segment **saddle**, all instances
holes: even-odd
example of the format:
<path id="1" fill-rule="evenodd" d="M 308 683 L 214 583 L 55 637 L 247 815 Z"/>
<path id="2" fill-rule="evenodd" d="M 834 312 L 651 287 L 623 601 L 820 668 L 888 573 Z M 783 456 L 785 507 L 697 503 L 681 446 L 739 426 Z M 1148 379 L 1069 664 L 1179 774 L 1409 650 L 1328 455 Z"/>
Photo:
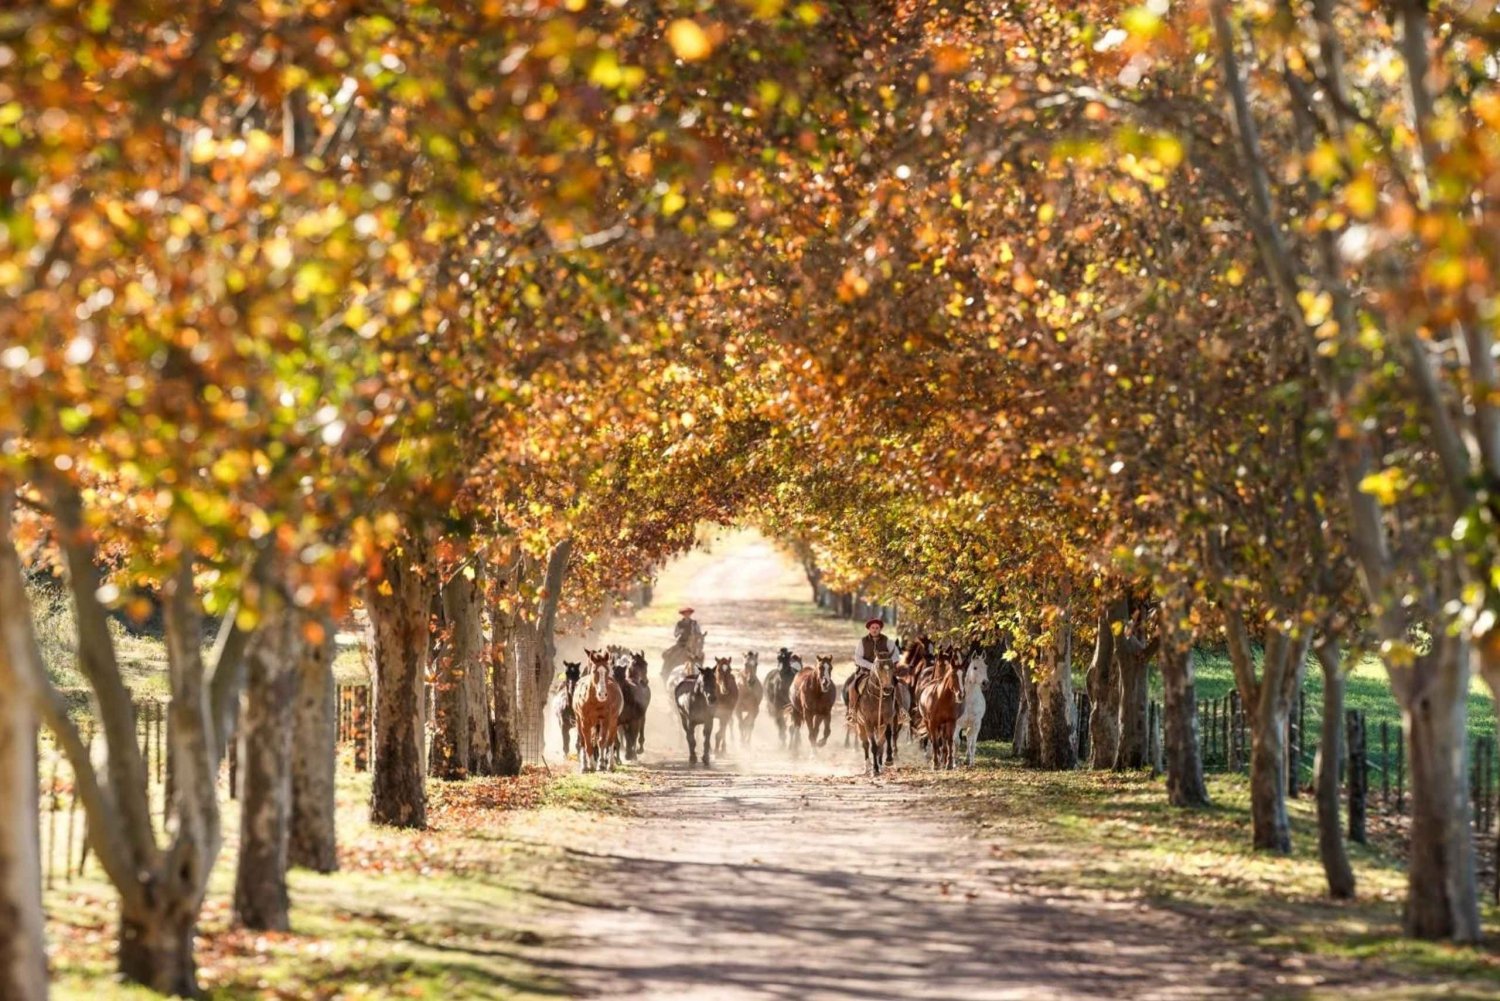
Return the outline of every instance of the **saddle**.
<path id="1" fill-rule="evenodd" d="M 869 668 L 857 665 L 855 673 L 849 684 L 846 708 L 846 718 L 849 722 L 853 721 L 855 709 L 866 683 L 870 681 L 873 676 L 873 671 Z M 894 684 L 882 686 L 880 693 L 882 699 L 893 696 L 894 692 Z"/>

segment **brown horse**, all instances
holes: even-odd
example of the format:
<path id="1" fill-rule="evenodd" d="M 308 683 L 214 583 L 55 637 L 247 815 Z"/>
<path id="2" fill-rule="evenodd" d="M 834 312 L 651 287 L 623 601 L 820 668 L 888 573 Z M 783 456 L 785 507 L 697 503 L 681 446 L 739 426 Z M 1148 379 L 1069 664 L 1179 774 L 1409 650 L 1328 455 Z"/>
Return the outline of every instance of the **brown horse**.
<path id="1" fill-rule="evenodd" d="M 644 653 L 638 652 L 633 654 L 628 651 L 614 658 L 614 677 L 622 692 L 623 702 L 619 720 L 619 731 L 622 753 L 627 760 L 635 760 L 643 749 L 643 740 L 646 714 L 651 695 L 648 677 L 649 671 Z"/>
<path id="2" fill-rule="evenodd" d="M 933 767 L 951 769 L 954 765 L 955 754 L 954 750 L 956 725 L 964 704 L 964 691 L 958 656 L 950 651 L 946 651 L 938 656 L 931 681 L 922 688 L 920 698 L 923 726 L 930 745 Z"/>
<path id="3" fill-rule="evenodd" d="M 577 718 L 580 770 L 586 772 L 615 766 L 618 752 L 618 723 L 623 703 L 623 695 L 619 686 L 611 676 L 610 655 L 605 651 L 587 651 L 590 662 L 589 675 L 579 685 L 574 694 L 573 707 Z"/>
<path id="4" fill-rule="evenodd" d="M 718 695 L 714 710 L 717 732 L 715 739 L 715 752 L 722 755 L 724 752 L 731 723 L 734 718 L 740 697 L 739 687 L 733 670 L 731 657 L 716 657 L 711 670 L 715 672 L 718 688 Z"/>
<path id="5" fill-rule="evenodd" d="M 896 714 L 894 675 L 888 658 L 882 656 L 877 659 L 875 669 L 857 672 L 849 687 L 849 717 L 862 748 L 875 776 L 880 774 L 890 727 L 894 726 Z"/>
<path id="6" fill-rule="evenodd" d="M 831 715 L 838 693 L 832 678 L 833 657 L 821 654 L 817 659 L 817 666 L 804 668 L 792 681 L 789 714 L 791 734 L 791 745 L 795 754 L 800 738 L 800 727 L 805 723 L 807 727 L 809 746 L 820 747 L 826 744 L 831 726 Z"/>
<path id="7" fill-rule="evenodd" d="M 758 664 L 758 652 L 750 651 L 745 654 L 744 667 L 736 674 L 736 682 L 740 692 L 736 712 L 742 744 L 748 746 L 759 711 L 764 692 L 764 686 L 757 676 Z"/>

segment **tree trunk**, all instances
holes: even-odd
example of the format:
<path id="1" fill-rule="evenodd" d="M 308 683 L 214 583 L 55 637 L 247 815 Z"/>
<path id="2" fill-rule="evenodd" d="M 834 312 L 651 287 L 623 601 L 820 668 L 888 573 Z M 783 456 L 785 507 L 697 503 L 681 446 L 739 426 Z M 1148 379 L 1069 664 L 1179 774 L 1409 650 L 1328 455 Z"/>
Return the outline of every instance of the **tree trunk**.
<path id="1" fill-rule="evenodd" d="M 457 650 L 460 621 L 474 592 L 473 581 L 461 572 L 442 586 L 438 608 L 442 624 L 442 640 L 434 655 L 432 755 L 429 763 L 432 776 L 460 781 L 469 775 L 469 700 L 465 671 L 468 666 Z"/>
<path id="2" fill-rule="evenodd" d="M 163 896 L 154 908 L 122 909 L 119 930 L 118 970 L 125 980 L 145 986 L 159 993 L 192 998 L 198 994 L 193 948 L 196 926 L 197 906 L 188 907 L 184 898 L 176 893 Z"/>
<path id="3" fill-rule="evenodd" d="M 1038 700 L 1039 766 L 1047 770 L 1070 770 L 1077 766 L 1077 758 L 1074 737 L 1074 693 L 1071 676 L 1071 633 L 1068 620 L 1065 615 L 1058 624 L 1062 634 L 1049 645 L 1047 671 L 1036 685 Z"/>
<path id="4" fill-rule="evenodd" d="M 243 778 L 240 845 L 233 902 L 234 919 L 249 929 L 281 931 L 289 930 L 289 903 L 286 876 L 291 805 L 293 704 L 296 693 L 299 613 L 278 602 L 276 607 L 262 609 L 263 621 L 247 654 L 245 706 L 241 727 L 240 760 Z"/>
<path id="5" fill-rule="evenodd" d="M 1161 663 L 1164 693 L 1165 748 L 1168 799 L 1172 805 L 1182 807 L 1201 807 L 1209 804 L 1200 755 L 1197 713 L 1194 686 L 1194 656 L 1188 636 L 1175 635 L 1163 639 Z"/>
<path id="6" fill-rule="evenodd" d="M 1020 704 L 1013 741 L 1013 753 L 1030 767 L 1039 767 L 1041 763 L 1041 737 L 1038 723 L 1039 687 L 1031 675 L 1030 669 L 1018 659 L 1014 664 L 1019 684 Z"/>
<path id="7" fill-rule="evenodd" d="M 1087 690 L 1092 706 L 1089 721 L 1090 767 L 1094 769 L 1110 768 L 1114 765 L 1121 737 L 1119 714 L 1121 690 L 1117 677 L 1114 629 L 1122 625 L 1128 612 L 1128 599 L 1122 596 L 1112 601 L 1100 601 L 1095 649 L 1087 677 Z"/>
<path id="8" fill-rule="evenodd" d="M 1420 656 L 1411 676 L 1417 683 L 1402 710 L 1411 772 L 1410 793 L 1411 822 L 1405 926 L 1408 935 L 1416 938 L 1471 943 L 1479 941 L 1480 933 L 1468 794 L 1466 740 L 1467 696 L 1470 670 L 1468 645 L 1464 637 L 1436 632 L 1429 652 Z"/>
<path id="9" fill-rule="evenodd" d="M 1238 692 L 1247 712 L 1251 740 L 1250 781 L 1253 848 L 1288 854 L 1291 850 L 1291 829 L 1286 807 L 1287 735 L 1293 695 L 1299 687 L 1310 633 L 1299 638 L 1288 635 L 1274 623 L 1265 624 L 1262 661 L 1258 677 L 1248 631 L 1239 607 L 1230 604 L 1224 610 L 1229 641 L 1228 646 Z"/>
<path id="10" fill-rule="evenodd" d="M 328 616 L 312 616 L 303 622 L 308 634 L 298 638 L 297 682 L 293 716 L 293 756 L 291 782 L 291 815 L 288 864 L 323 873 L 335 872 L 338 866 L 336 838 L 336 780 L 337 724 L 336 689 L 332 666 L 336 648 L 334 624 Z"/>
<path id="11" fill-rule="evenodd" d="M 1317 647 L 1317 654 L 1323 675 L 1323 711 L 1319 749 L 1315 766 L 1319 851 L 1331 897 L 1335 899 L 1353 899 L 1356 891 L 1355 877 L 1349 861 L 1341 823 L 1339 777 L 1339 764 L 1342 759 L 1343 720 L 1346 680 L 1342 670 L 1338 643 L 1329 637 Z"/>
<path id="12" fill-rule="evenodd" d="M 368 608 L 373 631 L 374 751 L 370 821 L 374 824 L 408 828 L 425 828 L 424 677 L 430 644 L 427 621 L 430 603 L 428 546 L 425 539 L 410 535 L 401 550 L 385 553 L 384 579 L 368 589 Z"/>
<path id="13" fill-rule="evenodd" d="M 483 629 L 484 605 L 483 562 L 476 561 L 472 567 L 473 577 L 466 580 L 463 588 L 467 593 L 467 599 L 449 610 L 453 617 L 453 649 L 455 658 L 464 666 L 464 684 L 467 703 L 469 766 L 470 774 L 487 775 L 496 774 L 491 740 L 490 703 L 487 679 L 489 675 Z"/>
<path id="14" fill-rule="evenodd" d="M 20 563 L 11 535 L 13 493 L 0 481 L 0 693 L 0 769 L 0 911 L 0 997 L 22 1001 L 37 1001 L 47 996 L 47 975 L 39 852 L 38 783 L 36 752 L 37 718 L 36 644 Z"/>
<path id="15" fill-rule="evenodd" d="M 514 587 L 515 565 L 497 572 L 491 591 L 489 610 L 491 633 L 489 654 L 492 674 L 490 692 L 493 703 L 491 723 L 491 741 L 495 774 L 510 777 L 520 775 L 521 759 L 516 709 L 517 681 L 514 654 L 515 615 L 502 609 L 500 598 L 502 591 Z"/>
<path id="16" fill-rule="evenodd" d="M 1113 764 L 1115 771 L 1141 769 L 1149 765 L 1148 749 L 1149 677 L 1149 656 L 1138 644 L 1122 638 L 1115 645 L 1118 697 L 1119 741 Z"/>
<path id="17" fill-rule="evenodd" d="M 543 747 L 546 695 L 554 675 L 556 614 L 572 548 L 572 539 L 565 539 L 554 545 L 549 553 L 536 621 L 532 622 L 523 621 L 518 624 L 517 635 L 519 652 L 517 662 L 520 676 L 521 746 L 523 760 L 541 761 Z"/>

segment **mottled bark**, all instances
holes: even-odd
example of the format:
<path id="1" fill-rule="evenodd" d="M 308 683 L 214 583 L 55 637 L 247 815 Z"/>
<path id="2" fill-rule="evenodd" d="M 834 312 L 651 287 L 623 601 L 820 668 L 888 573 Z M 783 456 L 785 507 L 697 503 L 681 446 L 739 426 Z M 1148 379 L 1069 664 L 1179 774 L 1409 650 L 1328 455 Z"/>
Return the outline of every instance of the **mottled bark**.
<path id="1" fill-rule="evenodd" d="M 1069 770 L 1077 766 L 1076 746 L 1074 742 L 1075 702 L 1071 674 L 1071 632 L 1068 619 L 1065 615 L 1057 625 L 1059 635 L 1048 646 L 1043 676 L 1037 681 L 1039 753 L 1039 767 L 1049 770 Z"/>
<path id="2" fill-rule="evenodd" d="M 491 675 L 490 692 L 492 703 L 491 720 L 491 743 L 495 774 L 512 777 L 520 774 L 522 765 L 517 724 L 517 673 L 515 669 L 514 633 L 516 616 L 501 606 L 501 591 L 514 587 L 517 563 L 497 570 L 490 592 L 489 613 L 491 632 L 489 654 Z"/>
<path id="3" fill-rule="evenodd" d="M 484 563 L 476 561 L 470 569 L 472 579 L 466 578 L 464 600 L 449 609 L 453 624 L 453 648 L 455 658 L 464 665 L 464 687 L 467 706 L 469 768 L 470 774 L 489 775 L 496 773 L 491 736 L 489 688 L 488 684 L 489 666 L 483 629 L 484 615 Z"/>
<path id="4" fill-rule="evenodd" d="M 1285 854 L 1291 852 L 1291 828 L 1286 806 L 1287 744 L 1288 723 L 1295 694 L 1300 685 L 1310 634 L 1290 637 L 1273 621 L 1264 627 L 1260 669 L 1257 673 L 1251 640 L 1243 615 L 1232 603 L 1224 608 L 1229 653 L 1239 694 L 1245 708 L 1251 740 L 1250 781 L 1253 847 Z"/>
<path id="5" fill-rule="evenodd" d="M 1346 680 L 1343 672 L 1338 644 L 1329 637 L 1318 646 L 1316 652 L 1322 670 L 1323 686 L 1323 711 L 1315 773 L 1319 852 L 1330 894 L 1333 899 L 1353 899 L 1356 889 L 1355 877 L 1350 864 L 1341 821 L 1339 779 L 1339 764 L 1342 759 L 1343 724 Z"/>
<path id="6" fill-rule="evenodd" d="M 1189 636 L 1177 634 L 1162 638 L 1161 665 L 1164 693 L 1164 749 L 1168 799 L 1172 805 L 1182 807 L 1208 806 L 1209 801 L 1201 762 L 1194 682 L 1194 657 Z"/>
<path id="7" fill-rule="evenodd" d="M 233 901 L 234 921 L 245 927 L 258 930 L 285 931 L 289 929 L 289 901 L 286 877 L 291 809 L 291 789 L 293 714 L 300 641 L 297 612 L 277 598 L 263 608 L 261 625 L 246 654 L 246 683 L 239 758 L 242 775 L 240 841 Z"/>
<path id="8" fill-rule="evenodd" d="M 336 804 L 337 707 L 333 662 L 336 650 L 334 622 L 326 616 L 314 615 L 305 617 L 296 666 L 297 682 L 293 716 L 293 751 L 291 785 L 291 815 L 288 861 L 291 866 L 327 873 L 337 870 Z"/>
<path id="9" fill-rule="evenodd" d="M 1037 681 L 1033 678 L 1030 667 L 1017 658 L 1014 664 L 1019 687 L 1020 704 L 1013 741 L 1013 754 L 1030 767 L 1041 767 L 1041 738 L 1038 721 L 1039 694 Z"/>
<path id="10" fill-rule="evenodd" d="M 1097 620 L 1096 644 L 1086 678 L 1087 690 L 1092 707 L 1089 720 L 1089 767 L 1097 770 L 1114 767 L 1121 736 L 1119 714 L 1122 692 L 1117 674 L 1116 629 L 1122 629 L 1128 610 L 1128 599 L 1123 595 L 1111 600 L 1101 600 Z"/>
<path id="11" fill-rule="evenodd" d="M 473 581 L 460 572 L 444 583 L 435 603 L 441 626 L 441 641 L 434 647 L 433 681 L 431 692 L 433 704 L 432 750 L 429 759 L 430 773 L 435 777 L 452 780 L 468 778 L 470 764 L 469 745 L 469 702 L 465 676 L 467 665 L 456 649 L 458 621 L 464 616 L 465 606 L 474 593 Z"/>
<path id="12" fill-rule="evenodd" d="M 1410 694 L 1402 710 L 1410 768 L 1410 849 L 1405 925 L 1408 934 L 1417 938 L 1477 943 L 1480 936 L 1473 841 L 1471 832 L 1466 749 L 1467 695 L 1470 673 L 1468 644 L 1464 636 L 1434 635 L 1431 650 L 1419 657 L 1411 676 L 1423 683 Z"/>
<path id="13" fill-rule="evenodd" d="M 1150 661 L 1157 651 L 1158 639 L 1154 637 L 1149 644 L 1141 642 L 1138 636 L 1123 633 L 1115 642 L 1115 655 L 1118 693 L 1119 742 L 1113 764 L 1115 771 L 1146 768 L 1150 763 L 1149 750 L 1150 736 L 1148 729 Z"/>
<path id="14" fill-rule="evenodd" d="M 373 633 L 374 691 L 371 823 L 406 828 L 425 828 L 424 679 L 429 650 L 430 562 L 427 540 L 411 533 L 400 549 L 386 552 L 383 561 L 384 577 L 368 589 L 367 600 Z"/>
<path id="15" fill-rule="evenodd" d="M 0 692 L 6 693 L 0 700 L 0 997 L 22 1001 L 37 1001 L 47 996 L 47 974 L 38 843 L 38 781 L 36 755 L 38 676 L 41 672 L 29 604 L 25 591 L 20 561 L 11 537 L 13 494 L 8 484 L 0 479 Z"/>

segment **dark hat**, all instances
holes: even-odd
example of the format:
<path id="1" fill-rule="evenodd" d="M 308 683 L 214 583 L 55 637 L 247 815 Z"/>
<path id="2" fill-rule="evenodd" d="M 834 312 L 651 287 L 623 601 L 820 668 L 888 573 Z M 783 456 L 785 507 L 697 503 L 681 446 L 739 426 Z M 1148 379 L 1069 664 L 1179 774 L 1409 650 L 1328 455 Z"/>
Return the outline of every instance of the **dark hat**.
<path id="1" fill-rule="evenodd" d="M 691 607 L 684 607 L 679 609 L 679 614 L 684 615 L 690 615 L 694 613 L 695 609 Z"/>
<path id="2" fill-rule="evenodd" d="M 869 618 L 865 624 L 867 628 L 872 625 L 884 625 L 883 619 L 877 618 Z"/>

